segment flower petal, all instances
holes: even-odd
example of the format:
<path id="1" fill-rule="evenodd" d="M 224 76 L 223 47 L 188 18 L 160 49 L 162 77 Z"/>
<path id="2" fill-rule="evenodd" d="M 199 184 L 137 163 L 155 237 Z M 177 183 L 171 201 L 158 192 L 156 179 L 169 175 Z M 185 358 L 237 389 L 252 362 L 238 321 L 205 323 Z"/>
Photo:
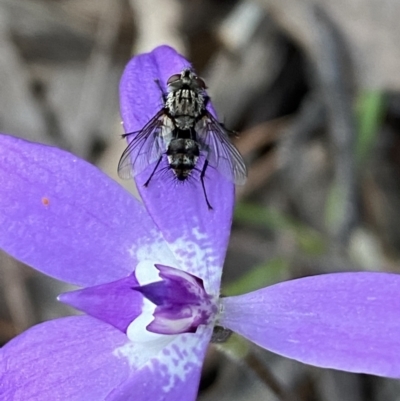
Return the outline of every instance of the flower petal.
<path id="1" fill-rule="evenodd" d="M 93 285 L 116 280 L 131 273 L 139 261 L 151 258 L 155 263 L 166 262 L 173 265 L 174 261 L 171 254 L 142 205 L 116 183 L 93 166 L 69 153 L 53 147 L 33 143 L 5 135 L 0 135 L 0 229 L 0 247 L 11 255 L 23 262 L 53 277 L 80 285 Z"/>
<path id="2" fill-rule="evenodd" d="M 204 357 L 211 335 L 211 328 L 202 326 L 196 334 L 184 334 L 177 336 L 175 340 L 163 349 L 157 357 L 153 359 L 124 383 L 112 392 L 106 400 L 107 401 L 192 401 L 196 400 L 202 364 Z"/>
<path id="3" fill-rule="evenodd" d="M 234 199 L 234 184 L 221 176 L 218 171 L 211 167 L 205 168 L 204 189 L 200 178 L 206 157 L 202 154 L 197 162 L 196 168 L 186 180 L 178 181 L 169 167 L 165 155 L 158 167 L 159 174 L 155 174 L 148 186 L 144 186 L 154 169 L 154 165 L 150 165 L 135 177 L 140 194 L 147 209 L 179 262 L 179 266 L 173 265 L 203 279 L 207 292 L 211 295 L 218 295 L 223 262 L 229 238 Z M 149 53 L 134 57 L 127 66 L 122 77 L 120 87 L 120 97 L 121 111 L 125 132 L 130 133 L 140 130 L 163 106 L 162 94 L 156 80 L 166 92 L 166 81 L 173 74 L 180 73 L 183 68 L 191 64 L 170 47 L 162 46 Z M 212 208 L 207 206 L 206 195 Z"/>
<path id="4" fill-rule="evenodd" d="M 93 287 L 88 287 L 83 289 L 62 294 L 58 297 L 59 300 L 105 322 L 110 324 L 122 331 L 125 332 L 132 321 L 142 313 L 143 297 L 141 293 L 132 289 L 138 285 L 136 278 L 133 274 L 114 282 L 108 283 Z"/>
<path id="5" fill-rule="evenodd" d="M 220 320 L 221 325 L 235 331 L 266 349 L 308 364 L 354 372 L 359 372 L 391 377 L 400 377 L 400 296 L 400 275 L 379 273 L 342 273 L 316 276 L 285 282 L 244 295 L 222 299 L 222 314 Z"/>
<path id="6" fill-rule="evenodd" d="M 154 180 L 146 188 L 143 184 L 148 180 L 147 170 L 137 176 L 136 181 L 138 188 L 146 207 L 160 230 L 179 263 L 176 267 L 202 279 L 206 290 L 208 294 L 217 296 L 219 292 L 222 268 L 229 239 L 232 218 L 234 199 L 234 185 L 226 180 L 214 169 L 207 169 L 205 180 L 207 195 L 213 209 L 209 209 L 205 201 L 200 179 L 200 172 L 194 171 L 191 177 L 191 181 L 177 183 L 172 176 L 168 179 Z M 166 160 L 162 160 L 161 164 L 166 164 Z"/>
<path id="7" fill-rule="evenodd" d="M 186 334 L 178 336 L 163 336 L 149 343 L 133 343 L 120 331 L 107 324 L 88 316 L 79 316 L 59 319 L 37 325 L 12 340 L 0 350 L 0 400 L 24 401 L 29 400 L 41 401 L 56 400 L 81 401 L 96 400 L 117 400 L 188 401 L 195 400 L 203 359 L 211 334 L 211 328 L 201 326 L 196 334 Z"/>
<path id="8" fill-rule="evenodd" d="M 0 350 L 0 399 L 18 401 L 33 400 L 37 401 L 60 400 L 77 401 L 104 400 L 111 391 L 129 378 L 131 370 L 127 359 L 114 354 L 115 349 L 123 346 L 129 341 L 125 335 L 111 326 L 87 316 L 81 316 L 58 319 L 37 325 L 12 340 Z"/>

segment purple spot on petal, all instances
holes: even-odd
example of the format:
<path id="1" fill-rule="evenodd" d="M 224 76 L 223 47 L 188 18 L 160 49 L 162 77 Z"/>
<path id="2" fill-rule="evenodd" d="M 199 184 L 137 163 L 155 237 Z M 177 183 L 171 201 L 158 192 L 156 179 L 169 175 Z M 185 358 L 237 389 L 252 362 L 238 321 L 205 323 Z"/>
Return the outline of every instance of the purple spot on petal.
<path id="1" fill-rule="evenodd" d="M 174 344 L 173 347 L 172 347 L 174 351 L 175 351 L 179 358 L 183 358 L 182 357 L 181 349 L 178 346 Z"/>

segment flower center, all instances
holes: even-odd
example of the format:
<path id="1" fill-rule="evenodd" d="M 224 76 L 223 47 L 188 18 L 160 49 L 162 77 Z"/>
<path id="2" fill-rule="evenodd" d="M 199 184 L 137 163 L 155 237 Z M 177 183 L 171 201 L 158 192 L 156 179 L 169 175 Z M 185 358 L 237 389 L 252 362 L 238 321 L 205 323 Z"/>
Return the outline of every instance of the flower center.
<path id="1" fill-rule="evenodd" d="M 201 279 L 183 271 L 167 266 L 157 264 L 156 267 L 159 271 L 160 281 L 155 282 L 141 286 L 135 287 L 133 289 L 143 294 L 145 298 L 151 302 L 156 306 L 153 313 L 154 319 L 147 325 L 146 329 L 151 332 L 161 334 L 195 333 L 199 325 L 206 325 L 211 323 L 217 311 L 217 307 L 205 290 Z"/>

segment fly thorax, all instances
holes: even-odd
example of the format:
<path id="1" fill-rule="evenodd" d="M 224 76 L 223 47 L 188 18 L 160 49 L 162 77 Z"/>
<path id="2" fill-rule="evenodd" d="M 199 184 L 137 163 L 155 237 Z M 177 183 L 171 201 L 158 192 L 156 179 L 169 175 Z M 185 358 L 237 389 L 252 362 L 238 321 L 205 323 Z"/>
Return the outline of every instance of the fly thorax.
<path id="1" fill-rule="evenodd" d="M 184 88 L 169 93 L 166 102 L 166 107 L 170 115 L 174 118 L 177 128 L 184 130 L 191 129 L 194 125 L 196 120 L 204 111 L 204 96 L 200 92 Z"/>

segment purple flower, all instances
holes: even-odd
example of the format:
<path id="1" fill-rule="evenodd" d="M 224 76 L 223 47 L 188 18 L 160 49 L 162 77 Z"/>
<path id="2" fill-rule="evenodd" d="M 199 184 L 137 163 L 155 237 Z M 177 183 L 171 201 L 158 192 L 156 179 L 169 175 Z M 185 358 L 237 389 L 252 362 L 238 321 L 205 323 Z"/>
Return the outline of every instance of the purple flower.
<path id="1" fill-rule="evenodd" d="M 60 295 L 61 300 L 83 311 L 88 315 L 63 318 L 39 324 L 12 340 L 0 350 L 0 400 L 63 400 L 80 401 L 115 400 L 188 401 L 195 400 L 203 358 L 215 323 L 231 329 L 273 352 L 313 365 L 400 378 L 400 319 L 399 275 L 374 273 L 350 273 L 322 275 L 285 282 L 237 297 L 219 298 L 220 279 L 229 235 L 234 197 L 233 185 L 213 169 L 207 169 L 205 183 L 213 211 L 205 204 L 195 171 L 193 180 L 174 186 L 164 175 L 156 176 L 148 187 L 138 185 L 146 208 L 93 166 L 62 150 L 0 134 L 0 247 L 11 255 L 50 276 L 78 285 L 84 289 Z M 127 132 L 135 131 L 154 115 L 161 101 L 154 77 L 162 83 L 188 63 L 170 48 L 162 47 L 149 54 L 137 57 L 129 64 L 122 80 L 121 95 L 123 122 Z M 148 177 L 149 167 L 136 178 L 142 184 Z"/>

